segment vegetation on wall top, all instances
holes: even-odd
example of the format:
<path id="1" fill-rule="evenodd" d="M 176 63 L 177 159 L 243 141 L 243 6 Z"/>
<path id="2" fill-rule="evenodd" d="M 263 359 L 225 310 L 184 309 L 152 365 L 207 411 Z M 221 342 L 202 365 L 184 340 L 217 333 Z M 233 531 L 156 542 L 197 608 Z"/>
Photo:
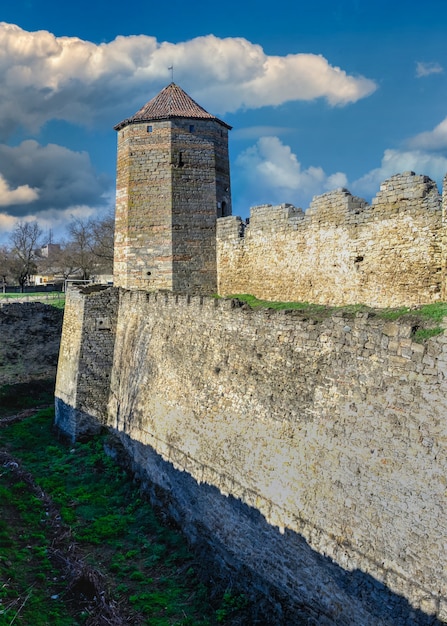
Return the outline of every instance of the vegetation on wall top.
<path id="1" fill-rule="evenodd" d="M 401 319 L 412 324 L 412 338 L 416 341 L 422 341 L 443 333 L 445 329 L 443 320 L 447 317 L 447 302 L 439 302 L 413 307 L 384 308 L 380 309 L 369 307 L 363 304 L 349 305 L 339 307 L 314 304 L 307 302 L 281 302 L 258 299 L 250 294 L 236 294 L 227 297 L 239 301 L 253 309 L 264 308 L 275 310 L 293 310 L 298 311 L 317 320 L 321 320 L 339 312 L 347 317 L 354 316 L 359 313 L 365 313 L 372 317 L 376 316 L 385 320 L 395 321 Z"/>

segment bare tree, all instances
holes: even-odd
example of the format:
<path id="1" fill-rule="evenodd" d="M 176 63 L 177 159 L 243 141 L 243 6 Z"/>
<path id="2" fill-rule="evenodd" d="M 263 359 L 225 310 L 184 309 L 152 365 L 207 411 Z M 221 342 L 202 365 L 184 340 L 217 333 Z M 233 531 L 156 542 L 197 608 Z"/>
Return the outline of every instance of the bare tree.
<path id="1" fill-rule="evenodd" d="M 4 294 L 5 293 L 7 284 L 11 280 L 12 276 L 12 257 L 11 252 L 8 247 L 2 246 L 0 249 L 0 278 L 2 282 L 1 284 L 1 288 Z"/>
<path id="2" fill-rule="evenodd" d="M 93 238 L 90 226 L 88 220 L 83 220 L 79 218 L 73 218 L 68 227 L 68 231 L 70 240 L 65 249 L 66 254 L 72 259 L 70 265 L 76 266 L 76 271 L 80 272 L 83 280 L 88 280 L 95 267 L 96 262 L 96 258 L 92 251 L 93 243 Z"/>
<path id="3" fill-rule="evenodd" d="M 30 275 L 36 271 L 35 256 L 35 251 L 39 244 L 39 240 L 43 232 L 36 221 L 28 222 L 19 221 L 16 226 L 10 237 L 10 241 L 12 250 L 12 271 L 14 276 L 19 283 L 22 293 L 24 290 L 24 286 L 28 283 Z"/>
<path id="4" fill-rule="evenodd" d="M 10 237 L 11 247 L 10 251 L 6 248 L 0 250 L 0 281 L 5 285 L 8 277 L 13 276 L 15 280 L 19 282 L 22 292 L 31 274 L 40 273 L 52 274 L 57 277 L 67 279 L 71 277 L 87 280 L 94 274 L 108 274 L 113 272 L 113 253 L 114 219 L 113 215 L 109 215 L 103 218 L 89 219 L 72 218 L 68 226 L 68 241 L 48 247 L 48 254 L 43 254 L 38 250 L 39 242 L 42 232 L 36 222 L 19 222 Z"/>
<path id="5" fill-rule="evenodd" d="M 75 217 L 68 226 L 68 230 L 70 238 L 69 242 L 65 248 L 64 253 L 67 257 L 67 265 L 72 266 L 77 265 L 77 269 L 81 272 L 83 279 L 88 279 L 92 274 L 101 272 L 108 273 L 112 271 L 113 263 L 113 252 L 114 220 L 113 216 L 108 216 L 104 218 L 84 220 Z"/>
<path id="6" fill-rule="evenodd" d="M 103 263 L 107 267 L 111 270 L 112 269 L 114 253 L 114 230 L 115 222 L 113 214 L 110 214 L 102 218 L 94 220 L 90 220 L 90 224 L 93 242 L 93 246 L 92 251 Z"/>

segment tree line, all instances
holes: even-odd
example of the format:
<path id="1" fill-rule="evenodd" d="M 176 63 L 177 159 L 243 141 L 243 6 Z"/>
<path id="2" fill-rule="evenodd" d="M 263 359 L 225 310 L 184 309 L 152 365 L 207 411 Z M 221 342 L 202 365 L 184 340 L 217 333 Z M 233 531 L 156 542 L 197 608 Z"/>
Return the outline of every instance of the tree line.
<path id="1" fill-rule="evenodd" d="M 112 273 L 113 261 L 114 218 L 111 214 L 102 218 L 90 219 L 73 218 L 67 228 L 68 238 L 56 244 L 44 240 L 42 230 L 37 221 L 19 221 L 9 236 L 8 243 L 0 247 L 0 284 L 4 291 L 7 285 L 19 285 L 21 290 L 31 283 L 32 277 L 38 275 L 54 276 L 60 283 L 70 278 L 76 278 L 80 280 L 88 280 L 94 275 Z"/>

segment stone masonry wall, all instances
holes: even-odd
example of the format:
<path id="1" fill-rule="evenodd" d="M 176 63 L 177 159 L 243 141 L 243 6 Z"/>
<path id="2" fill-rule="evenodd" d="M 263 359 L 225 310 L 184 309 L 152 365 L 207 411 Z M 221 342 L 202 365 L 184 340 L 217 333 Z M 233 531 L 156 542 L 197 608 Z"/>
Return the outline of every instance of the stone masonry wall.
<path id="1" fill-rule="evenodd" d="M 153 132 L 148 133 L 149 124 L 132 124 L 118 131 L 116 208 L 115 215 L 114 280 L 117 286 L 132 287 L 144 287 L 152 282 L 156 288 L 172 289 L 172 214 L 171 136 L 170 123 L 166 121 L 151 125 Z"/>
<path id="2" fill-rule="evenodd" d="M 114 266 L 114 285 L 127 288 L 166 289 L 176 292 L 201 293 L 214 293 L 217 288 L 216 253 L 216 221 L 218 212 L 231 215 L 230 177 L 228 155 L 228 129 L 217 121 L 181 118 L 129 125 L 118 131 L 117 184 Z"/>
<path id="3" fill-rule="evenodd" d="M 408 172 L 392 177 L 383 183 L 371 206 L 343 189 L 315 197 L 306 213 L 290 205 L 252 207 L 249 225 L 245 226 L 239 218 L 229 217 L 218 220 L 217 234 L 218 274 L 218 292 L 222 295 L 249 293 L 261 299 L 285 301 L 303 301 L 337 305 L 360 303 L 381 307 L 415 305 L 439 300 L 445 291 L 445 271 L 443 257 L 443 241 L 447 238 L 440 197 L 435 183 L 427 177 Z"/>
<path id="4" fill-rule="evenodd" d="M 55 390 L 56 404 L 56 424 L 70 439 L 74 440 L 85 433 L 97 430 L 106 419 L 115 341 L 119 291 L 112 288 L 103 291 L 88 293 L 89 290 L 72 288 L 67 293 Z"/>
<path id="5" fill-rule="evenodd" d="M 111 319 L 116 311 L 117 289 L 112 289 L 97 295 L 75 296 L 68 305 L 56 394 L 60 405 L 75 408 L 78 416 L 95 415 L 120 435 L 141 474 L 164 490 L 184 529 L 191 539 L 207 532 L 235 558 L 290 598 L 296 607 L 311 606 L 318 624 L 404 625 L 429 623 L 428 614 L 447 621 L 446 555 L 442 547 L 447 538 L 445 477 L 447 473 L 446 437 L 447 336 L 442 335 L 422 345 L 411 340 L 412 321 L 388 322 L 366 313 L 348 316 L 340 313 L 319 321 L 297 311 L 279 312 L 238 307 L 231 300 L 120 291 L 115 345 L 108 344 L 106 375 L 99 372 L 100 347 L 92 349 L 102 332 L 95 325 L 93 310 L 106 312 L 109 297 Z M 79 341 L 79 318 L 72 309 L 84 310 L 84 334 Z M 102 403 L 110 391 L 108 411 L 97 406 L 98 389 Z M 78 391 L 70 388 L 69 375 L 77 370 Z M 94 370 L 100 379 L 95 386 L 84 385 Z M 77 345 L 90 346 L 83 358 L 78 355 Z M 59 421 L 60 427 L 74 430 L 68 421 Z"/>
<path id="6" fill-rule="evenodd" d="M 172 232 L 173 278 L 172 291 L 184 293 L 215 293 L 217 286 L 216 251 L 216 224 L 218 203 L 225 195 L 221 178 L 226 178 L 226 187 L 229 188 L 229 168 L 227 152 L 226 168 L 218 167 L 220 150 L 227 146 L 227 129 L 214 120 L 187 120 L 172 122 L 172 149 L 173 153 L 172 182 Z"/>

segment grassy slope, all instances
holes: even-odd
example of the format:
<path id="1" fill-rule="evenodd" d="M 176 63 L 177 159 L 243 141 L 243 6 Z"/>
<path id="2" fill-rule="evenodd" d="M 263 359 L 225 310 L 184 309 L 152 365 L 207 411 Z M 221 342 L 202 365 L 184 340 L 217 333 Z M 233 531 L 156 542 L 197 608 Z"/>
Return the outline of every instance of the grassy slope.
<path id="1" fill-rule="evenodd" d="M 101 437 L 68 448 L 56 439 L 52 431 L 53 409 L 49 408 L 0 428 L 0 494 L 1 510 L 0 535 L 0 625 L 27 624 L 32 626 L 90 624 L 134 624 L 199 626 L 230 623 L 245 601 L 227 594 L 213 608 L 208 601 L 208 592 L 196 576 L 196 565 L 182 535 L 174 529 L 162 525 L 125 472 L 114 464 L 103 452 L 103 441 Z"/>

